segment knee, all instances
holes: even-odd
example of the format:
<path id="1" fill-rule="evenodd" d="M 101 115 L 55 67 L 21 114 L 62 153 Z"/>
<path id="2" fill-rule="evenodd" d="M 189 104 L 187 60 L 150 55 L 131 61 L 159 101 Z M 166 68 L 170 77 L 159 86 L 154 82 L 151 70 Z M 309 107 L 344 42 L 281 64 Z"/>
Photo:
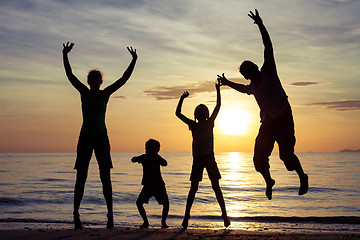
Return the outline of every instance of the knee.
<path id="1" fill-rule="evenodd" d="M 143 206 L 143 202 L 138 200 L 137 199 L 136 204 L 138 208 Z"/>
<path id="2" fill-rule="evenodd" d="M 87 169 L 85 170 L 77 170 L 76 180 L 76 184 L 85 184 L 85 183 L 87 179 L 87 175 L 88 173 Z"/>
<path id="3" fill-rule="evenodd" d="M 107 183 L 111 182 L 110 171 L 110 169 L 100 169 L 100 179 L 102 182 L 103 183 Z"/>
<path id="4" fill-rule="evenodd" d="M 253 158 L 253 160 L 254 166 L 256 171 L 261 173 L 262 172 L 266 171 L 270 168 L 269 161 L 268 157 L 267 157 L 263 155 L 255 154 Z"/>
<path id="5" fill-rule="evenodd" d="M 213 180 L 215 181 L 211 181 L 212 189 L 215 191 L 219 189 L 220 189 L 219 182 L 218 180 Z"/>
<path id="6" fill-rule="evenodd" d="M 300 162 L 297 156 L 292 152 L 289 152 L 285 153 L 280 153 L 280 159 L 284 162 L 285 166 L 288 171 L 292 171 L 298 169 L 300 165 Z"/>
<path id="7" fill-rule="evenodd" d="M 200 183 L 192 183 L 191 185 L 190 192 L 193 193 L 197 192 L 198 188 L 198 184 Z"/>
<path id="8" fill-rule="evenodd" d="M 163 208 L 165 209 L 169 209 L 169 201 L 165 201 L 163 204 Z"/>

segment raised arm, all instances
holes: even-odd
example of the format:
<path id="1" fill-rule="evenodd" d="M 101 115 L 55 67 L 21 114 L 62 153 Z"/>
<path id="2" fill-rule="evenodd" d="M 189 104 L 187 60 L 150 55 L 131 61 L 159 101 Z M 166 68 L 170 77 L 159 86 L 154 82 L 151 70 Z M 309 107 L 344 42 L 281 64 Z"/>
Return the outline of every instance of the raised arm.
<path id="1" fill-rule="evenodd" d="M 259 28 L 261 34 L 264 47 L 264 60 L 265 62 L 269 60 L 274 60 L 273 48 L 269 33 L 264 25 L 262 20 L 257 9 L 255 9 L 255 15 L 251 10 L 250 13 L 247 15 L 254 20 L 254 24 L 257 24 Z"/>
<path id="2" fill-rule="evenodd" d="M 184 99 L 188 97 L 189 95 L 189 94 L 186 90 L 181 96 L 178 103 L 176 110 L 176 113 L 175 113 L 177 117 L 185 123 L 189 125 L 192 121 L 181 113 L 181 110 Z"/>
<path id="3" fill-rule="evenodd" d="M 63 51 L 62 49 L 63 57 L 63 62 L 67 78 L 74 87 L 76 89 L 81 93 L 87 90 L 89 89 L 82 83 L 79 80 L 72 72 L 72 71 L 68 57 L 68 54 L 72 49 L 74 45 L 74 43 L 69 44 L 67 41 L 66 46 L 63 42 Z"/>
<path id="4" fill-rule="evenodd" d="M 135 163 L 138 162 L 136 163 L 141 163 L 143 158 L 143 155 L 139 155 L 141 156 L 136 156 L 131 159 L 131 162 Z"/>
<path id="5" fill-rule="evenodd" d="M 132 60 L 129 65 L 128 67 L 120 78 L 112 84 L 104 89 L 104 92 L 108 94 L 109 96 L 116 91 L 125 84 L 130 77 L 133 71 L 138 57 L 137 56 L 136 49 L 134 49 L 131 47 L 127 47 L 127 49 L 131 55 L 132 56 Z"/>
<path id="6" fill-rule="evenodd" d="M 215 120 L 215 119 L 217 116 L 219 112 L 221 104 L 221 99 L 220 88 L 221 84 L 220 81 L 217 83 L 215 83 L 215 87 L 217 92 L 217 100 L 216 105 L 213 111 L 213 112 L 210 117 L 210 120 Z"/>
<path id="7" fill-rule="evenodd" d="M 159 163 L 161 166 L 165 166 L 164 167 L 168 165 L 167 161 L 159 155 L 158 156 Z"/>
<path id="8" fill-rule="evenodd" d="M 248 93 L 247 89 L 248 87 L 249 86 L 237 83 L 232 82 L 227 79 L 224 75 L 224 73 L 221 75 L 223 76 L 217 75 L 218 76 L 217 80 L 219 81 L 220 85 L 225 85 L 230 87 L 233 88 L 233 89 L 243 93 Z"/>

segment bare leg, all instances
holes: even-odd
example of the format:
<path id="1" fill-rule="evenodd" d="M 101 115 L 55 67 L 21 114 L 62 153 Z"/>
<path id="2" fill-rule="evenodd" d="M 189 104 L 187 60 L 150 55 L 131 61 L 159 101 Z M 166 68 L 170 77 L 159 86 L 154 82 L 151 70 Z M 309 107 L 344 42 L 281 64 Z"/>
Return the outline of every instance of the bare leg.
<path id="1" fill-rule="evenodd" d="M 140 227 L 141 228 L 147 228 L 149 227 L 149 223 L 147 217 L 145 209 L 142 202 L 137 201 L 136 204 L 141 217 L 142 217 L 142 218 L 144 222 Z"/>
<path id="2" fill-rule="evenodd" d="M 308 175 L 304 173 L 304 171 L 298 158 L 294 153 L 292 150 L 290 153 L 285 154 L 280 152 L 280 157 L 284 162 L 287 169 L 288 170 L 290 171 L 295 170 L 299 177 L 300 183 L 299 192 L 298 190 L 298 195 L 303 195 L 307 193 L 308 191 Z M 282 151 L 286 153 L 284 150 Z"/>
<path id="3" fill-rule="evenodd" d="M 299 177 L 300 183 L 299 192 L 298 190 L 298 195 L 303 195 L 307 193 L 308 191 L 308 175 L 304 173 L 303 169 L 300 163 L 299 161 L 299 163 L 296 167 L 295 170 L 297 173 Z"/>
<path id="4" fill-rule="evenodd" d="M 211 181 L 212 187 L 213 191 L 214 190 L 216 197 L 221 209 L 222 213 L 222 217 L 224 221 L 224 226 L 227 227 L 230 225 L 230 221 L 228 218 L 227 214 L 224 200 L 223 195 L 221 189 L 219 185 L 219 181 L 217 180 L 213 180 L 215 181 Z"/>
<path id="5" fill-rule="evenodd" d="M 262 175 L 266 183 L 266 195 L 269 200 L 273 199 L 272 198 L 272 188 L 275 184 L 275 180 L 271 178 L 270 172 L 268 168 L 267 170 L 261 172 Z"/>
<path id="6" fill-rule="evenodd" d="M 111 229 L 114 228 L 113 215 L 113 207 L 112 192 L 112 188 L 110 172 L 110 168 L 106 168 L 108 169 L 100 169 L 100 177 L 102 184 L 103 189 L 103 193 L 106 203 L 108 212 L 107 215 L 108 220 L 107 224 L 107 228 Z"/>
<path id="7" fill-rule="evenodd" d="M 79 210 L 81 201 L 83 197 L 86 179 L 87 179 L 88 169 L 78 169 L 77 172 L 75 185 L 74 192 L 74 201 L 73 205 L 74 209 L 73 213 L 74 219 L 75 229 L 82 229 L 83 227 L 80 219 Z"/>
<path id="8" fill-rule="evenodd" d="M 168 215 L 169 209 L 169 202 L 167 202 L 163 204 L 162 219 L 161 224 L 163 229 L 164 228 L 168 228 L 168 224 L 167 226 L 166 221 Z"/>
<path id="9" fill-rule="evenodd" d="M 190 218 L 190 212 L 192 205 L 194 201 L 195 195 L 198 189 L 199 182 L 197 181 L 192 181 L 191 183 L 191 187 L 189 191 L 187 200 L 185 214 L 182 224 L 183 230 L 187 229 L 188 225 L 188 222 Z"/>

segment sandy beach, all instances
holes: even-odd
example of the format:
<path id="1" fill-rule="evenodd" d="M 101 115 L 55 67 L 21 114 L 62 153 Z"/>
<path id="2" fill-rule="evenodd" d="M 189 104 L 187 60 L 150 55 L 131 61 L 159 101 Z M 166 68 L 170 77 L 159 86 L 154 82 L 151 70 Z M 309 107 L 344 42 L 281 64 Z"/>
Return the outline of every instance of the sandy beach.
<path id="1" fill-rule="evenodd" d="M 183 231 L 179 228 L 170 228 L 166 229 L 156 228 L 142 229 L 125 227 L 123 228 L 117 228 L 112 230 L 95 228 L 86 228 L 82 230 L 64 229 L 35 229 L 33 230 L 29 228 L 20 230 L 0 230 L 0 239 L 4 240 L 17 239 L 23 239 L 36 240 L 40 239 L 44 240 L 51 239 L 67 239 L 65 240 L 78 239 L 88 240 L 103 239 L 115 240 L 124 239 L 134 239 L 138 240 L 145 239 L 151 239 L 155 240 L 170 239 L 178 240 L 189 239 L 231 240 L 238 239 L 246 239 L 251 240 L 260 239 L 276 239 L 280 240 L 301 239 L 322 239 L 326 240 L 341 239 L 360 239 L 360 232 L 342 231 L 304 231 L 300 230 L 294 231 L 284 229 L 280 231 L 273 231 L 265 229 L 260 231 L 251 231 L 236 229 L 205 229 L 193 228 Z"/>

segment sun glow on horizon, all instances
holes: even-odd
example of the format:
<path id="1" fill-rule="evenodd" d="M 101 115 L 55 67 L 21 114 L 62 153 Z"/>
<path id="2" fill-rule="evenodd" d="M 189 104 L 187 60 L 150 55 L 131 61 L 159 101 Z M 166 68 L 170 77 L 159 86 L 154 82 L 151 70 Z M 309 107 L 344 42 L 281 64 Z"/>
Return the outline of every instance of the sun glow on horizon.
<path id="1" fill-rule="evenodd" d="M 250 117 L 249 113 L 241 109 L 229 108 L 225 108 L 225 109 L 220 110 L 218 123 L 221 130 L 224 134 L 229 135 L 242 135 L 247 131 L 249 123 L 250 123 Z"/>

